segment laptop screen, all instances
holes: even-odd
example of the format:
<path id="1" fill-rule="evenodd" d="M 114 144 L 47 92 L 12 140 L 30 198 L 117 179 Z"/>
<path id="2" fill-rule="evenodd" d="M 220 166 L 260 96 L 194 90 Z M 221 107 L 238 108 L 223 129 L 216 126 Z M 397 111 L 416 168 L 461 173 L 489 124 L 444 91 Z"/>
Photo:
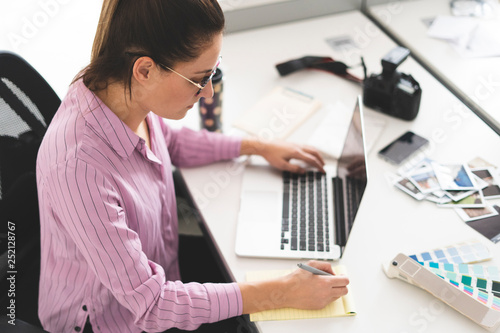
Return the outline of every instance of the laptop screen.
<path id="1" fill-rule="evenodd" d="M 338 161 L 337 172 L 337 176 L 340 180 L 342 188 L 343 204 L 343 214 L 344 222 L 342 228 L 345 234 L 340 237 L 344 239 L 341 245 L 345 245 L 353 223 L 367 183 L 367 173 L 365 147 L 363 133 L 362 106 L 360 98 L 358 96 L 356 104 L 345 140 L 344 146 L 340 157 Z"/>

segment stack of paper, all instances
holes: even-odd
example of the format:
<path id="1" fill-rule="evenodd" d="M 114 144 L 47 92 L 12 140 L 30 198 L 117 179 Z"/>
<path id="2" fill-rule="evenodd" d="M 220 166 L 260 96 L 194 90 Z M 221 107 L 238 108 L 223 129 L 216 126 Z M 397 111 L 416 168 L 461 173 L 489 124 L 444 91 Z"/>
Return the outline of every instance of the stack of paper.
<path id="1" fill-rule="evenodd" d="M 500 20 L 481 20 L 469 17 L 439 16 L 434 19 L 428 30 L 428 35 L 431 37 L 448 41 L 462 57 L 487 57 L 500 56 L 500 36 L 497 31 L 500 31 Z"/>

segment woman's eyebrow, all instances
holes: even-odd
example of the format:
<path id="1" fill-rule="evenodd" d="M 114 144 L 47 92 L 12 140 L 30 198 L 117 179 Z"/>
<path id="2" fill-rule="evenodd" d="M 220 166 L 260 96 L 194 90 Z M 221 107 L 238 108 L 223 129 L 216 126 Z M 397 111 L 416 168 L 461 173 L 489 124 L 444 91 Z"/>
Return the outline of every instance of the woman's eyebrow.
<path id="1" fill-rule="evenodd" d="M 194 74 L 203 74 L 208 73 L 212 71 L 212 69 L 207 69 L 209 70 L 199 71 Z"/>

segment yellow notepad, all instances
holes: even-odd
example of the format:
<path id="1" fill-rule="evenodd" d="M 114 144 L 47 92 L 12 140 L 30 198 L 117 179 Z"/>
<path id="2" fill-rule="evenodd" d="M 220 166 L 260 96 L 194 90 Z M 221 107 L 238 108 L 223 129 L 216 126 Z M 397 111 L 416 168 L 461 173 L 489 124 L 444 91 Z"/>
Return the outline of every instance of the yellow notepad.
<path id="1" fill-rule="evenodd" d="M 320 318 L 344 316 L 352 316 L 356 314 L 353 300 L 350 288 L 348 294 L 336 300 L 321 310 L 305 310 L 289 308 L 276 309 L 250 314 L 250 320 L 254 321 L 289 320 L 294 319 L 305 319 Z M 273 270 L 269 271 L 256 271 L 248 272 L 246 276 L 246 281 L 256 281 L 275 278 L 286 275 L 292 271 L 290 270 Z M 346 270 L 344 266 L 340 265 L 332 267 L 336 275 L 346 274 Z"/>

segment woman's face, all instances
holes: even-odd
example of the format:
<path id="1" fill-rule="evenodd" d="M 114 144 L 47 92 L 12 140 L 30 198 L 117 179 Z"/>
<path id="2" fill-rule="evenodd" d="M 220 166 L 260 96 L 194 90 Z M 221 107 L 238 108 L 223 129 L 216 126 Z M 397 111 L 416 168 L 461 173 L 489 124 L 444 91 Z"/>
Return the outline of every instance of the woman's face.
<path id="1" fill-rule="evenodd" d="M 214 38 L 212 42 L 202 54 L 195 60 L 176 64 L 172 69 L 176 72 L 182 75 L 181 76 L 169 70 L 156 66 L 160 72 L 157 79 L 148 94 L 149 98 L 146 102 L 149 109 L 156 114 L 164 118 L 171 119 L 182 119 L 186 114 L 201 97 L 209 98 L 213 96 L 213 89 L 211 80 L 197 96 L 196 94 L 200 89 L 182 77 L 183 76 L 196 83 L 200 83 L 202 79 L 211 73 L 218 61 L 222 45 L 222 34 L 218 34 Z"/>

